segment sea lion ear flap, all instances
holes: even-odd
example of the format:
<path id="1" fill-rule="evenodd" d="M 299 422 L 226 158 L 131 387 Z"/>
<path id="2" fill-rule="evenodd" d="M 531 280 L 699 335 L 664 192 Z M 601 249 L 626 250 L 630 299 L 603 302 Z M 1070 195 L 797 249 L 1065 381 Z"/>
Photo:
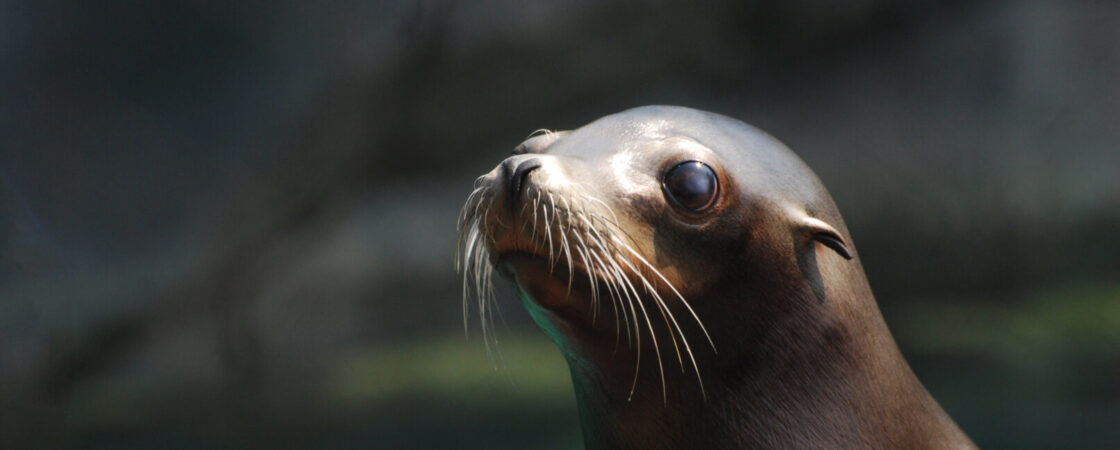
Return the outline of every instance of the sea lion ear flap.
<path id="1" fill-rule="evenodd" d="M 832 226 L 825 222 L 815 218 L 809 217 L 802 218 L 802 227 L 808 234 L 810 239 L 814 240 L 830 248 L 846 259 L 850 261 L 853 257 L 839 233 Z"/>

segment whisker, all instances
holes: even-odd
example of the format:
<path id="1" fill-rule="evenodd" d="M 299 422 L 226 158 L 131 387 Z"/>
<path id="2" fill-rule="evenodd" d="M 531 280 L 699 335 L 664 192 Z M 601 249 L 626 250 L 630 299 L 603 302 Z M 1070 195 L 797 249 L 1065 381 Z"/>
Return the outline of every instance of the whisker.
<path id="1" fill-rule="evenodd" d="M 455 267 L 462 277 L 462 303 L 464 332 L 468 334 L 472 305 L 478 308 L 482 335 L 488 356 L 502 360 L 498 349 L 497 322 L 505 320 L 497 302 L 493 284 L 496 262 L 492 253 L 497 235 L 490 230 L 500 227 L 519 229 L 522 236 L 542 252 L 547 248 L 548 270 L 553 273 L 556 265 L 567 264 L 567 298 L 572 296 L 577 264 L 584 269 L 588 284 L 590 320 L 594 324 L 600 314 L 604 295 L 608 296 L 615 324 L 615 352 L 621 346 L 621 335 L 625 332 L 627 346 L 634 351 L 634 371 L 628 401 L 635 395 L 642 368 L 642 336 L 648 332 L 657 364 L 663 402 L 667 403 L 667 383 L 659 333 L 646 302 L 651 302 L 661 316 L 682 372 L 690 362 L 705 397 L 699 364 L 685 332 L 667 299 L 677 298 L 700 328 L 709 344 L 715 350 L 714 342 L 696 311 L 669 279 L 631 244 L 637 241 L 620 222 L 619 217 L 607 202 L 586 193 L 559 195 L 531 186 L 525 188 L 534 190 L 521 204 L 515 223 L 505 224 L 501 214 L 490 214 L 497 198 L 479 178 L 457 216 Z M 673 292 L 667 298 L 662 292 Z"/>
<path id="2" fill-rule="evenodd" d="M 612 299 L 612 304 L 616 317 L 616 331 L 618 328 L 618 314 L 619 310 L 614 301 L 617 301 L 622 313 L 622 323 L 626 326 L 627 334 L 627 346 L 633 346 L 633 342 L 631 336 L 631 329 L 623 300 L 621 295 L 624 291 L 621 285 L 621 278 L 615 277 L 615 273 L 606 263 L 603 259 L 609 259 L 609 250 L 601 245 L 601 243 L 596 243 L 597 252 L 590 252 L 591 256 L 596 260 L 600 267 L 600 272 L 610 277 L 610 282 L 607 283 Z M 588 236 L 589 239 L 594 238 L 593 234 Z M 599 254 L 603 254 L 602 258 Z"/>
<path id="3" fill-rule="evenodd" d="M 553 250 L 552 237 L 552 226 L 550 218 L 550 211 L 547 204 L 542 203 L 542 214 L 544 222 L 544 229 L 545 239 L 542 239 L 547 243 L 548 251 L 548 262 L 550 275 L 552 272 Z"/>
<path id="4" fill-rule="evenodd" d="M 475 201 L 475 197 L 484 189 L 480 187 L 473 190 L 468 197 L 463 207 L 460 211 L 457 217 L 457 223 L 456 227 L 457 231 L 461 231 L 463 229 L 469 210 L 469 206 Z"/>
<path id="5" fill-rule="evenodd" d="M 620 273 L 619 275 L 625 283 L 625 287 L 628 287 L 633 296 L 638 307 L 641 311 L 644 319 L 649 330 L 655 353 L 657 360 L 662 387 L 663 400 L 667 401 L 667 393 L 663 366 L 660 353 L 658 340 L 647 311 L 642 301 L 639 293 L 627 277 Z M 639 337 L 636 352 L 639 355 L 637 364 L 640 370 L 640 357 L 641 353 L 640 342 L 640 333 L 635 333 Z M 638 376 L 636 371 L 630 394 L 628 400 L 632 399 L 633 394 L 635 390 Z M 617 263 L 614 263 L 616 268 L 621 271 Z M 634 308 L 632 303 L 631 308 Z"/>
<path id="6" fill-rule="evenodd" d="M 554 131 L 547 129 L 542 128 L 534 131 L 527 137 L 530 138 L 535 137 L 541 135 L 546 135 L 546 136 L 554 134 Z"/>
<path id="7" fill-rule="evenodd" d="M 586 269 L 591 295 L 592 309 L 592 323 L 594 324 L 597 316 L 599 297 L 598 299 L 597 285 L 592 274 L 593 267 L 589 263 L 588 258 L 583 248 L 578 246 L 574 248 Z M 570 278 L 574 278 L 574 272 L 569 274 Z"/>
<path id="8" fill-rule="evenodd" d="M 675 293 L 682 304 L 686 307 L 698 324 L 706 337 L 714 352 L 716 351 L 715 346 L 702 322 L 688 303 L 675 287 L 655 268 L 644 258 L 629 246 L 624 243 L 620 242 L 621 246 L 635 256 L 640 261 Z M 681 339 L 686 351 L 693 366 L 701 391 L 702 396 L 706 397 L 706 393 L 703 386 L 703 382 L 695 356 L 690 346 L 684 336 L 682 331 Z M 670 318 L 679 331 L 681 329 L 674 316 L 670 313 Z"/>
<path id="9" fill-rule="evenodd" d="M 585 195 L 584 197 L 603 206 L 606 210 L 606 211 L 610 213 L 613 218 L 613 223 L 618 224 L 618 218 L 611 207 L 606 203 L 599 199 L 593 196 Z"/>
<path id="10" fill-rule="evenodd" d="M 622 322 L 626 329 L 627 341 L 627 346 L 633 346 L 629 321 L 623 301 L 620 284 L 621 282 L 598 254 L 594 252 L 590 252 L 591 256 L 595 259 L 599 266 L 599 271 L 609 278 L 607 285 L 612 301 L 611 305 L 616 319 L 616 351 L 618 346 L 618 332 L 620 331 L 619 320 L 619 313 L 621 310 Z"/>
<path id="11" fill-rule="evenodd" d="M 681 293 L 665 278 L 663 274 L 659 271 L 640 254 L 628 245 L 615 239 L 623 248 L 632 254 L 645 266 L 659 278 L 678 298 L 687 309 L 700 327 L 712 348 L 715 353 L 716 350 L 715 344 L 704 326 L 702 321 Z"/>
<path id="12" fill-rule="evenodd" d="M 537 212 L 539 204 L 541 197 L 541 192 L 537 189 L 537 195 L 533 203 L 533 222 L 532 220 L 534 236 L 535 235 L 537 223 Z"/>
<path id="13" fill-rule="evenodd" d="M 469 329 L 468 323 L 469 319 L 469 297 L 468 293 L 469 287 L 469 278 L 472 272 L 469 266 L 469 259 L 473 253 L 478 240 L 478 226 L 476 220 L 471 223 L 469 230 L 469 236 L 466 243 L 467 248 L 462 255 L 462 263 L 457 258 L 457 270 L 461 270 L 463 278 L 463 317 L 464 333 L 467 334 Z"/>
<path id="14" fill-rule="evenodd" d="M 574 275 L 574 270 L 573 261 L 567 235 L 571 233 L 571 214 L 570 203 L 562 197 L 561 200 L 568 205 L 565 206 L 565 220 L 564 220 L 567 230 L 563 230 L 564 226 L 560 234 L 562 249 L 566 257 L 568 265 L 568 281 L 566 297 L 570 297 Z"/>
<path id="15" fill-rule="evenodd" d="M 679 330 L 680 338 L 684 345 L 688 348 L 688 343 L 676 320 L 668 306 L 645 276 L 627 259 L 623 259 L 622 262 L 627 265 L 639 280 L 645 289 L 654 299 L 656 305 L 662 316 L 670 335 L 678 360 L 683 372 L 684 365 L 679 348 L 677 344 L 677 336 Z M 673 329 L 676 325 L 676 330 Z"/>

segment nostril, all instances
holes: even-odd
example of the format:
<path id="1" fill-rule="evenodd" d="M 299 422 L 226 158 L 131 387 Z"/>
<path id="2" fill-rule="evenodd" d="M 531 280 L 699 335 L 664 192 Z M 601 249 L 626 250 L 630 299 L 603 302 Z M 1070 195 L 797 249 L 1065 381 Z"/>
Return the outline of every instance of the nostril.
<path id="1" fill-rule="evenodd" d="M 508 160 L 503 165 L 503 171 L 509 175 L 509 192 L 510 198 L 509 205 L 512 209 L 519 203 L 521 192 L 526 178 L 532 171 L 542 166 L 542 163 L 536 158 L 521 161 L 512 172 L 508 169 L 512 166 L 513 162 Z"/>

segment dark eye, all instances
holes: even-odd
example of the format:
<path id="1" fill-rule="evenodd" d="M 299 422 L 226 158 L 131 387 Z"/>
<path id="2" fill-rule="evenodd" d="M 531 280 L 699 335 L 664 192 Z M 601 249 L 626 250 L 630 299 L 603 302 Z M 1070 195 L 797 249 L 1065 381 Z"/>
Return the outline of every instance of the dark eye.
<path id="1" fill-rule="evenodd" d="M 715 173 L 708 165 L 698 161 L 687 161 L 674 166 L 665 173 L 662 180 L 662 186 L 666 197 L 671 199 L 679 206 L 691 213 L 700 213 L 714 205 L 719 191 L 719 183 Z"/>

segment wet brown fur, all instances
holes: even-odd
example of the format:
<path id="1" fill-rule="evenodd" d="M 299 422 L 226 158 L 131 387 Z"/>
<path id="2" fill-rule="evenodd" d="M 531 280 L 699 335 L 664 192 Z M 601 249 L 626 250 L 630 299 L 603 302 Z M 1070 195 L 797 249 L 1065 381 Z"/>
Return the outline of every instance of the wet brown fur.
<path id="1" fill-rule="evenodd" d="M 760 131 L 723 116 L 683 108 L 642 107 L 609 116 L 572 132 L 544 134 L 522 144 L 511 158 L 540 158 L 546 167 L 601 195 L 620 216 L 619 223 L 642 253 L 684 296 L 699 320 L 679 320 L 679 333 L 691 341 L 699 378 L 672 353 L 673 330 L 669 325 L 638 329 L 661 340 L 660 356 L 647 344 L 637 369 L 635 345 L 616 345 L 618 329 L 609 307 L 592 323 L 589 312 L 590 283 L 577 273 L 568 292 L 567 266 L 558 270 L 533 257 L 494 259 L 532 297 L 527 306 L 541 309 L 542 326 L 556 328 L 571 370 L 588 448 L 663 449 L 678 448 L 969 448 L 975 446 L 926 391 L 906 363 L 881 316 L 849 234 L 836 207 L 816 176 L 788 149 Z M 677 213 L 646 178 L 656 175 L 667 162 L 704 156 L 720 177 L 722 192 L 716 209 L 701 219 Z M 844 242 L 853 257 L 850 261 L 812 237 L 819 229 L 813 218 Z M 636 173 L 608 165 L 607 158 L 619 152 L 632 152 Z M 562 194 L 546 174 L 529 176 L 528 184 Z M 674 150 L 678 136 L 711 151 Z M 620 175 L 639 182 L 639 191 L 620 191 Z M 503 181 L 494 171 L 480 181 L 499 189 Z M 680 301 L 666 302 L 677 318 L 687 317 Z M 491 231 L 492 242 L 508 240 L 509 232 Z M 666 361 L 662 383 L 656 356 Z M 500 221 L 518 222 L 517 209 Z M 659 281 L 656 288 L 669 299 L 665 284 Z M 712 347 L 702 338 L 704 330 L 711 335 Z"/>

